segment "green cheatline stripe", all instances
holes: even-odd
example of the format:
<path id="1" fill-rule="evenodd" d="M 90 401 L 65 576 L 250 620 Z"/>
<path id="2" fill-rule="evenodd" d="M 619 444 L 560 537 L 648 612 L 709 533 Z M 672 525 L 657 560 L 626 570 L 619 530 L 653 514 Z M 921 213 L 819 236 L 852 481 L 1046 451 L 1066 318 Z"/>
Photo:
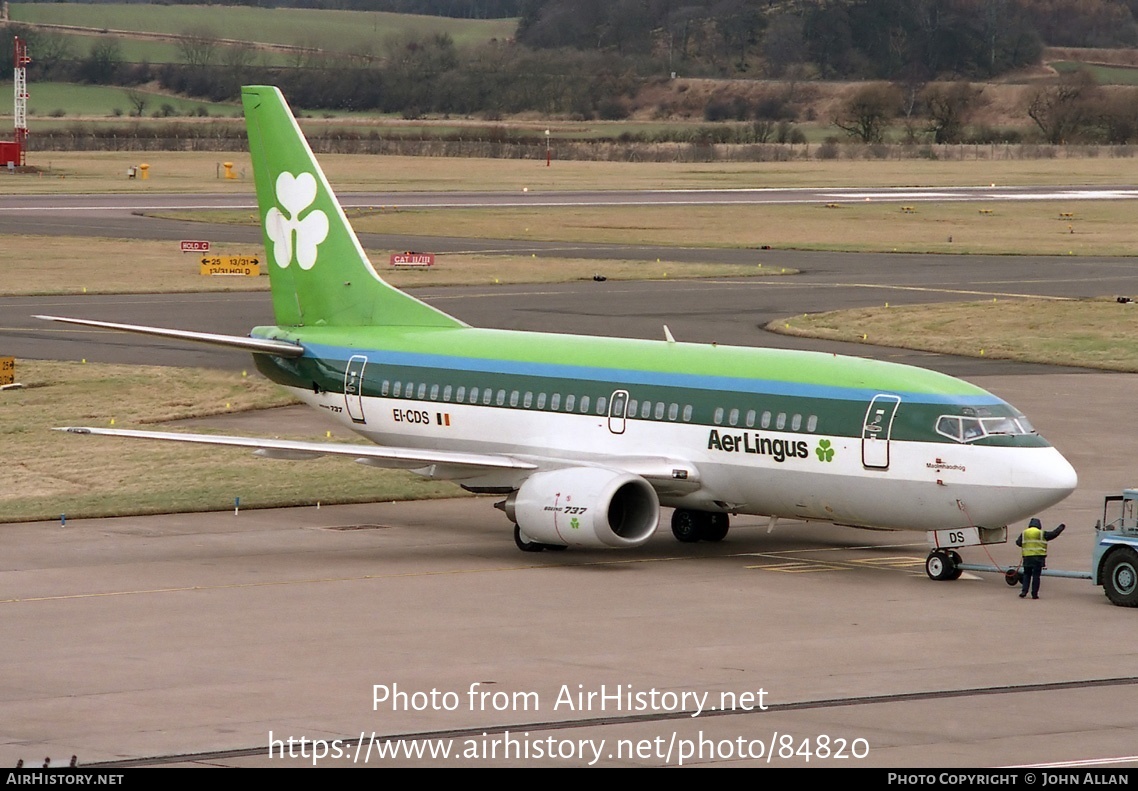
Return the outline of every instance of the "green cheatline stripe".
<path id="1" fill-rule="evenodd" d="M 555 375 L 554 368 L 563 368 L 563 375 L 626 371 L 652 373 L 678 378 L 711 377 L 739 382 L 768 382 L 805 390 L 820 388 L 827 391 L 894 392 L 987 404 L 1001 404 L 998 398 L 965 381 L 925 369 L 872 360 L 808 352 L 625 339 L 466 328 L 458 329 L 431 329 L 384 327 L 309 327 L 297 330 L 264 327 L 254 330 L 254 337 L 284 337 L 318 349 L 318 353 L 340 360 L 360 351 L 376 351 L 380 361 L 385 353 L 423 356 L 421 365 L 443 368 L 488 367 L 474 365 L 478 362 L 516 364 L 519 373 Z"/>
<path id="2" fill-rule="evenodd" d="M 402 401 L 417 408 L 443 409 L 460 405 L 552 413 L 607 414 L 607 400 L 617 389 L 626 389 L 637 410 L 629 419 L 676 423 L 732 431 L 773 431 L 858 438 L 862 433 L 868 401 L 820 396 L 786 395 L 678 386 L 634 384 L 616 379 L 555 377 L 517 373 L 496 373 L 447 367 L 437 368 L 380 361 L 385 353 L 377 353 L 366 366 L 360 388 L 364 397 L 391 398 L 393 406 Z M 267 377 L 283 385 L 338 394 L 344 391 L 346 360 L 308 357 L 287 361 L 258 354 L 257 366 Z M 939 416 L 960 413 L 960 407 L 943 399 L 938 403 L 903 400 L 892 424 L 892 439 L 958 445 L 935 431 Z M 980 443 L 1029 447 L 1048 445 L 1037 435 L 988 437 Z M 985 409 L 995 417 L 1017 414 L 1012 406 L 998 401 Z"/>

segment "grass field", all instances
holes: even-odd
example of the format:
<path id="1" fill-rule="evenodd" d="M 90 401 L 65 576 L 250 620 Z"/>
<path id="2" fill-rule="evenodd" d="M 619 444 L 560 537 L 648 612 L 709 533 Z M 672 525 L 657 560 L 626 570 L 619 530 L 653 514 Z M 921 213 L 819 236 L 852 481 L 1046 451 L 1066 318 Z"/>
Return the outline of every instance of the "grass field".
<path id="1" fill-rule="evenodd" d="M 182 254 L 175 242 L 47 236 L 6 236 L 0 248 L 0 295 L 9 296 L 42 294 L 152 293 L 268 290 L 267 265 L 262 264 L 260 277 L 201 276 L 198 255 Z M 679 263 L 512 256 L 442 255 L 430 269 L 391 269 L 388 264 L 389 250 L 371 250 L 368 254 L 388 281 L 401 288 L 436 286 L 556 282 L 589 279 L 599 273 L 612 280 L 759 276 L 789 274 L 793 271 L 772 267 Z M 214 244 L 212 253 L 223 255 L 252 255 L 263 259 L 262 245 Z"/>
<path id="2" fill-rule="evenodd" d="M 1119 65 L 1109 65 L 1070 61 L 1057 61 L 1047 64 L 1062 74 L 1083 70 L 1090 72 L 1094 77 L 1096 82 L 1101 85 L 1138 85 L 1138 67 L 1131 67 Z"/>
<path id="3" fill-rule="evenodd" d="M 1138 241 L 1132 224 L 1133 204 L 1125 201 L 1030 201 L 994 203 L 921 203 L 904 212 L 898 203 L 860 202 L 829 208 L 822 204 L 747 206 L 639 206 L 380 210 L 352 218 L 358 232 L 431 236 L 440 232 L 461 237 L 645 245 L 756 248 L 755 263 L 762 262 L 762 248 L 872 252 L 1022 255 L 1090 255 L 1123 256 L 1138 253 Z M 248 212 L 210 211 L 202 212 L 158 212 L 154 216 L 183 220 L 198 216 L 211 222 L 254 223 Z"/>
<path id="4" fill-rule="evenodd" d="M 982 215 L 974 203 L 918 204 L 912 213 L 902 212 L 897 204 L 855 204 L 832 210 L 819 205 L 686 207 L 597 207 L 526 209 L 456 210 L 445 213 L 448 234 L 499 238 L 685 246 L 802 249 L 871 252 L 915 252 L 971 254 L 1130 255 L 1138 251 L 1138 240 L 1131 222 L 1134 207 L 1128 202 L 1064 203 L 1022 202 L 991 204 Z M 367 216 L 356 221 L 356 228 L 362 232 L 428 234 L 439 227 L 438 212 L 409 210 Z"/>
<path id="5" fill-rule="evenodd" d="M 182 34 L 205 32 L 219 38 L 316 48 L 358 54 L 379 54 L 378 48 L 388 41 L 404 42 L 446 33 L 460 46 L 513 38 L 517 25 L 517 19 L 469 20 L 420 15 L 290 8 L 225 7 L 223 13 L 213 6 L 135 4 L 39 3 L 10 3 L 10 16 L 13 21 L 72 25 L 99 29 Z"/>
<path id="6" fill-rule="evenodd" d="M 789 187 L 863 186 L 868 187 L 966 186 L 994 184 L 998 186 L 1059 185 L 1132 185 L 1138 183 L 1138 157 L 1065 159 L 932 161 L 803 160 L 761 163 L 641 163 L 556 160 L 547 168 L 544 159 L 528 160 L 326 154 L 319 158 L 333 188 L 341 194 L 357 191 L 516 191 L 520 199 L 538 200 L 540 191 L 644 189 L 755 189 Z M 0 189 L 12 195 L 85 192 L 202 192 L 233 191 L 253 195 L 248 152 L 31 152 L 28 164 L 45 170 L 43 174 L 0 175 Z M 145 161 L 152 165 L 149 181 L 127 181 L 123 175 L 127 166 Z M 226 182 L 217 179 L 219 161 L 232 160 L 246 179 Z M 301 121 L 302 129 L 317 128 L 323 121 Z"/>
<path id="7" fill-rule="evenodd" d="M 29 121 L 45 117 L 87 116 L 115 116 L 117 111 L 124 122 L 131 120 L 128 116 L 135 109 L 128 96 L 128 90 L 119 87 L 44 82 L 35 84 L 29 96 Z M 190 99 L 137 88 L 136 92 L 148 101 L 143 114 L 149 118 L 166 104 L 170 105 L 178 116 L 198 112 L 202 107 L 211 115 L 231 116 L 241 111 L 238 104 L 224 104 Z"/>
<path id="8" fill-rule="evenodd" d="M 970 356 L 1138 372 L 1138 304 L 1120 304 L 1113 300 L 1056 300 L 1002 299 L 980 302 L 884 307 L 875 309 L 838 311 L 774 321 L 767 328 L 781 333 Z"/>
<path id="9" fill-rule="evenodd" d="M 379 470 L 343 460 L 320 460 L 304 464 L 267 461 L 237 450 L 77 436 L 49 430 L 54 426 L 81 425 L 139 427 L 184 417 L 288 404 L 288 395 L 260 377 L 205 370 L 18 361 L 17 374 L 25 389 L 0 391 L 0 430 L 6 462 L 0 468 L 0 522 L 76 517 L 227 509 L 240 497 L 243 508 L 455 496 L 463 493 L 454 485 L 424 481 L 406 472 Z"/>
<path id="10" fill-rule="evenodd" d="M 175 42 L 166 40 L 145 38 L 133 38 L 121 35 L 114 37 L 118 47 L 119 58 L 124 63 L 148 63 L 152 64 L 173 63 L 183 63 L 186 59 Z M 60 33 L 64 38 L 73 58 L 80 60 L 88 56 L 96 44 L 106 42 L 108 37 L 96 34 Z M 273 53 L 265 51 L 264 55 L 272 59 Z M 219 49 L 219 59 L 223 50 Z"/>

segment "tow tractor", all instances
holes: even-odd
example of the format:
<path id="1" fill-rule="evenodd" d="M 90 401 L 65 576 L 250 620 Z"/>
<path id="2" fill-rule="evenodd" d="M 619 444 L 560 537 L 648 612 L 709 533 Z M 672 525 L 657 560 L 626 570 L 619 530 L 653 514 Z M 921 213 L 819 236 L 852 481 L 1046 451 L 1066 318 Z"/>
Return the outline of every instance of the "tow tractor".
<path id="1" fill-rule="evenodd" d="M 1091 559 L 1091 571 L 1085 572 L 1044 569 L 1042 575 L 1091 580 L 1094 584 L 1103 586 L 1107 597 L 1115 606 L 1138 607 L 1138 488 L 1124 489 L 1121 495 L 1104 496 L 1103 518 L 1096 523 L 1094 544 Z M 932 548 L 925 562 L 926 573 L 932 580 L 957 580 L 964 571 L 1002 573 L 1009 586 L 1017 585 L 1022 580 L 1017 566 L 1002 567 L 991 565 L 964 563 L 955 550 L 967 546 L 977 546 L 1007 542 L 1007 528 L 989 528 L 969 527 L 927 532 L 928 539 Z"/>

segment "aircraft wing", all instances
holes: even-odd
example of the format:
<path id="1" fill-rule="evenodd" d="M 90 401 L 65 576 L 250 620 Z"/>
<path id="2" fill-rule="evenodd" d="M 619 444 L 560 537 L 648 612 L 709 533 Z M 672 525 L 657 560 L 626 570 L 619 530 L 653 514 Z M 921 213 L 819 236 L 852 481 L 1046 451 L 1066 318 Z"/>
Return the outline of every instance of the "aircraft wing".
<path id="1" fill-rule="evenodd" d="M 532 471 L 538 469 L 536 464 L 508 456 L 348 443 L 316 442 L 201 434 L 81 427 L 65 427 L 58 430 L 76 434 L 99 435 L 251 448 L 256 455 L 268 458 L 295 460 L 305 460 L 327 455 L 348 456 L 371 466 L 411 469 L 417 469 L 434 466 L 452 471 L 447 477 L 463 478 L 494 471 Z"/>
<path id="2" fill-rule="evenodd" d="M 603 466 L 632 473 L 645 479 L 656 491 L 659 496 L 679 496 L 691 493 L 701 488 L 702 478 L 698 467 L 688 460 L 673 457 L 655 456 L 611 456 L 604 459 Z"/>
<path id="3" fill-rule="evenodd" d="M 557 458 L 517 457 L 501 454 L 490 454 L 352 443 L 318 442 L 234 436 L 86 427 L 63 427 L 56 430 L 83 435 L 96 435 L 248 448 L 260 457 L 289 460 L 308 460 L 327 455 L 349 457 L 360 463 L 373 467 L 408 469 L 435 479 L 464 480 L 500 473 L 516 473 L 519 480 L 538 470 L 582 466 L 582 461 Z M 601 466 L 633 473 L 644 478 L 662 495 L 681 495 L 700 489 L 701 479 L 698 468 L 686 460 L 664 457 L 631 456 L 606 458 Z"/>

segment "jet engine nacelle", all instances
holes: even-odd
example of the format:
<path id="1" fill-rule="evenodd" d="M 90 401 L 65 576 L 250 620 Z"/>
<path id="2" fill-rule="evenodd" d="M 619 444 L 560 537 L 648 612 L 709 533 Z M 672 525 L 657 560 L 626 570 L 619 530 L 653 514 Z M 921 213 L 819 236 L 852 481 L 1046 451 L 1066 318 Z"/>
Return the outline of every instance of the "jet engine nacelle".
<path id="1" fill-rule="evenodd" d="M 532 474 L 505 503 L 505 511 L 528 540 L 550 545 L 592 547 L 632 548 L 644 544 L 655 532 L 659 523 L 659 501 L 655 491 L 645 479 L 631 473 L 602 468 L 580 467 Z"/>

